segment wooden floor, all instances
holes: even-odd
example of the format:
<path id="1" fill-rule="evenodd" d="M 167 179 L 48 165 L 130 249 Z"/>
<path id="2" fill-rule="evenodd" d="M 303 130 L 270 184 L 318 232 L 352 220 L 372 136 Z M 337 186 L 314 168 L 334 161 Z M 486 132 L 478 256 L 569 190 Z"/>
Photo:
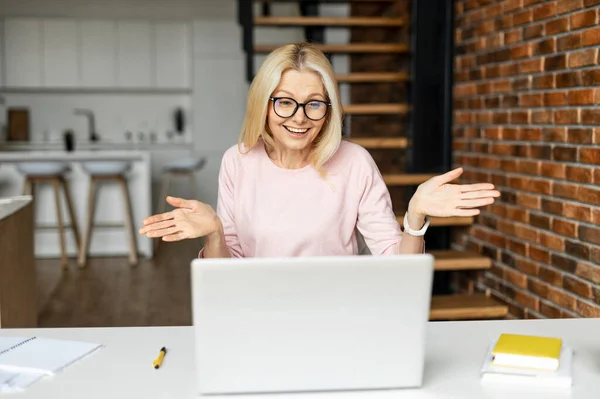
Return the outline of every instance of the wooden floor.
<path id="1" fill-rule="evenodd" d="M 197 255 L 202 244 L 200 240 L 163 244 L 158 254 L 153 260 L 147 260 L 142 257 L 139 264 L 131 268 L 126 257 L 90 258 L 87 269 L 79 269 L 72 258 L 68 271 L 61 271 L 60 260 L 36 260 L 39 327 L 98 327 L 191 325 L 190 261 Z"/>

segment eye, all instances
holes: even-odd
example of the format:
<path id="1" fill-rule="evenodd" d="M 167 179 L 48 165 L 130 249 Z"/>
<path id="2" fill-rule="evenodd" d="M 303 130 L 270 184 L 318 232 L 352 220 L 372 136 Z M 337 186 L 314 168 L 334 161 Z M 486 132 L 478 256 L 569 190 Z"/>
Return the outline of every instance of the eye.
<path id="1" fill-rule="evenodd" d="M 318 109 L 322 107 L 323 105 L 324 104 L 318 101 L 312 101 L 314 102 L 310 102 L 306 105 L 312 109 Z"/>
<path id="2" fill-rule="evenodd" d="M 293 106 L 293 102 L 291 100 L 285 99 L 281 99 L 278 101 L 280 105 L 285 106 Z"/>

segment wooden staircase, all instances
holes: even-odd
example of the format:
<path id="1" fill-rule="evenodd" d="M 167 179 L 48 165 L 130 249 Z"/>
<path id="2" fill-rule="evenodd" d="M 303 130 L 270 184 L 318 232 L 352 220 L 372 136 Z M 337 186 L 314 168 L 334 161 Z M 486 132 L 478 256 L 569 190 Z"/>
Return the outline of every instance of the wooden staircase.
<path id="1" fill-rule="evenodd" d="M 306 15 L 294 17 L 285 17 L 264 15 L 251 17 L 252 27 L 307 28 L 323 27 L 345 29 L 351 28 L 386 29 L 399 29 L 406 28 L 410 22 L 405 18 L 394 16 L 376 16 L 326 17 L 318 15 Z M 496 319 L 505 317 L 508 312 L 508 307 L 486 294 L 475 293 L 472 284 L 466 293 L 447 295 L 433 295 L 431 305 L 430 320 L 438 320 Z M 464 271 L 483 271 L 491 268 L 491 259 L 476 253 L 446 249 L 427 250 L 434 256 L 436 273 L 452 273 Z M 359 55 L 367 57 L 379 54 L 399 54 L 408 56 L 409 50 L 407 43 L 367 43 L 329 44 L 312 41 L 315 45 L 328 55 L 337 54 Z M 411 84 L 411 78 L 406 71 L 363 71 L 336 75 L 339 84 L 384 84 L 407 85 Z M 348 140 L 362 146 L 370 151 L 383 151 L 392 155 L 411 150 L 411 140 L 405 137 L 391 136 L 378 136 L 376 131 L 372 137 L 349 137 Z M 408 103 L 387 103 L 353 103 L 344 105 L 344 113 L 349 116 L 399 115 L 404 116 L 410 115 L 411 109 Z M 383 173 L 383 179 L 390 189 L 401 187 L 414 188 L 436 174 L 398 173 Z M 454 217 L 450 218 L 431 218 L 431 229 L 467 226 L 474 224 L 474 217 Z M 257 44 L 252 42 L 245 48 L 249 55 L 258 54 L 265 54 L 279 47 L 281 44 Z M 399 0 L 321 0 L 320 3 L 354 3 L 391 4 Z M 281 2 L 301 4 L 303 0 L 255 0 L 255 2 L 265 4 Z M 398 212 L 397 219 L 402 224 L 404 216 L 404 212 Z"/>

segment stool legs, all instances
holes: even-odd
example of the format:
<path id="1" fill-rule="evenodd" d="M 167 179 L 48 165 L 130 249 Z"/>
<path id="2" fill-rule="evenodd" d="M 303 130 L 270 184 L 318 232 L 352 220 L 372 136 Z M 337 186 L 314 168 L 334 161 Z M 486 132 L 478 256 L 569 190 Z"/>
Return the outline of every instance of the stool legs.
<path id="1" fill-rule="evenodd" d="M 78 266 L 81 268 L 85 267 L 86 263 L 87 254 L 89 250 L 90 240 L 93 223 L 95 206 L 96 188 L 96 182 L 94 178 L 90 178 L 90 183 L 88 195 L 87 218 L 82 242 L 80 247 L 78 259 Z"/>
<path id="2" fill-rule="evenodd" d="M 71 220 L 72 230 L 75 240 L 77 253 L 79 253 L 81 245 L 80 235 L 78 225 L 71 198 L 69 190 L 68 185 L 64 178 L 61 176 L 59 180 L 63 189 L 64 194 L 70 219 Z"/>
<path id="3" fill-rule="evenodd" d="M 129 238 L 130 250 L 129 258 L 130 264 L 134 265 L 138 263 L 138 256 L 136 236 L 134 231 L 133 224 L 133 218 L 131 204 L 128 190 L 127 183 L 124 177 L 120 176 L 118 180 L 121 187 L 122 194 L 125 207 L 125 219 Z"/>
<path id="4" fill-rule="evenodd" d="M 30 178 L 26 176 L 23 188 L 23 195 L 32 195 L 33 191 L 33 184 Z"/>
<path id="5" fill-rule="evenodd" d="M 57 222 L 59 234 L 59 238 L 61 249 L 61 262 L 63 269 L 68 268 L 68 262 L 66 254 L 66 243 L 65 238 L 63 221 L 62 212 L 60 201 L 60 186 L 58 178 L 53 178 L 52 181 L 53 189 L 55 198 L 55 202 L 57 218 Z"/>

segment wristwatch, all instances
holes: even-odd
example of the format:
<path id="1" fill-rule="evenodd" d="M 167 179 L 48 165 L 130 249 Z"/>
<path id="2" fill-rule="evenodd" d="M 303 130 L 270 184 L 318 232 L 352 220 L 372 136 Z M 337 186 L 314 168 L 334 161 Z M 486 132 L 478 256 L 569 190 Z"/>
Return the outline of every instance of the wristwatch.
<path id="1" fill-rule="evenodd" d="M 405 215 L 403 225 L 404 223 L 404 230 L 409 234 L 413 236 L 424 236 L 427 229 L 430 223 L 430 222 L 429 218 L 425 217 L 425 223 L 423 227 L 419 230 L 411 230 L 408 224 L 408 211 Z"/>

